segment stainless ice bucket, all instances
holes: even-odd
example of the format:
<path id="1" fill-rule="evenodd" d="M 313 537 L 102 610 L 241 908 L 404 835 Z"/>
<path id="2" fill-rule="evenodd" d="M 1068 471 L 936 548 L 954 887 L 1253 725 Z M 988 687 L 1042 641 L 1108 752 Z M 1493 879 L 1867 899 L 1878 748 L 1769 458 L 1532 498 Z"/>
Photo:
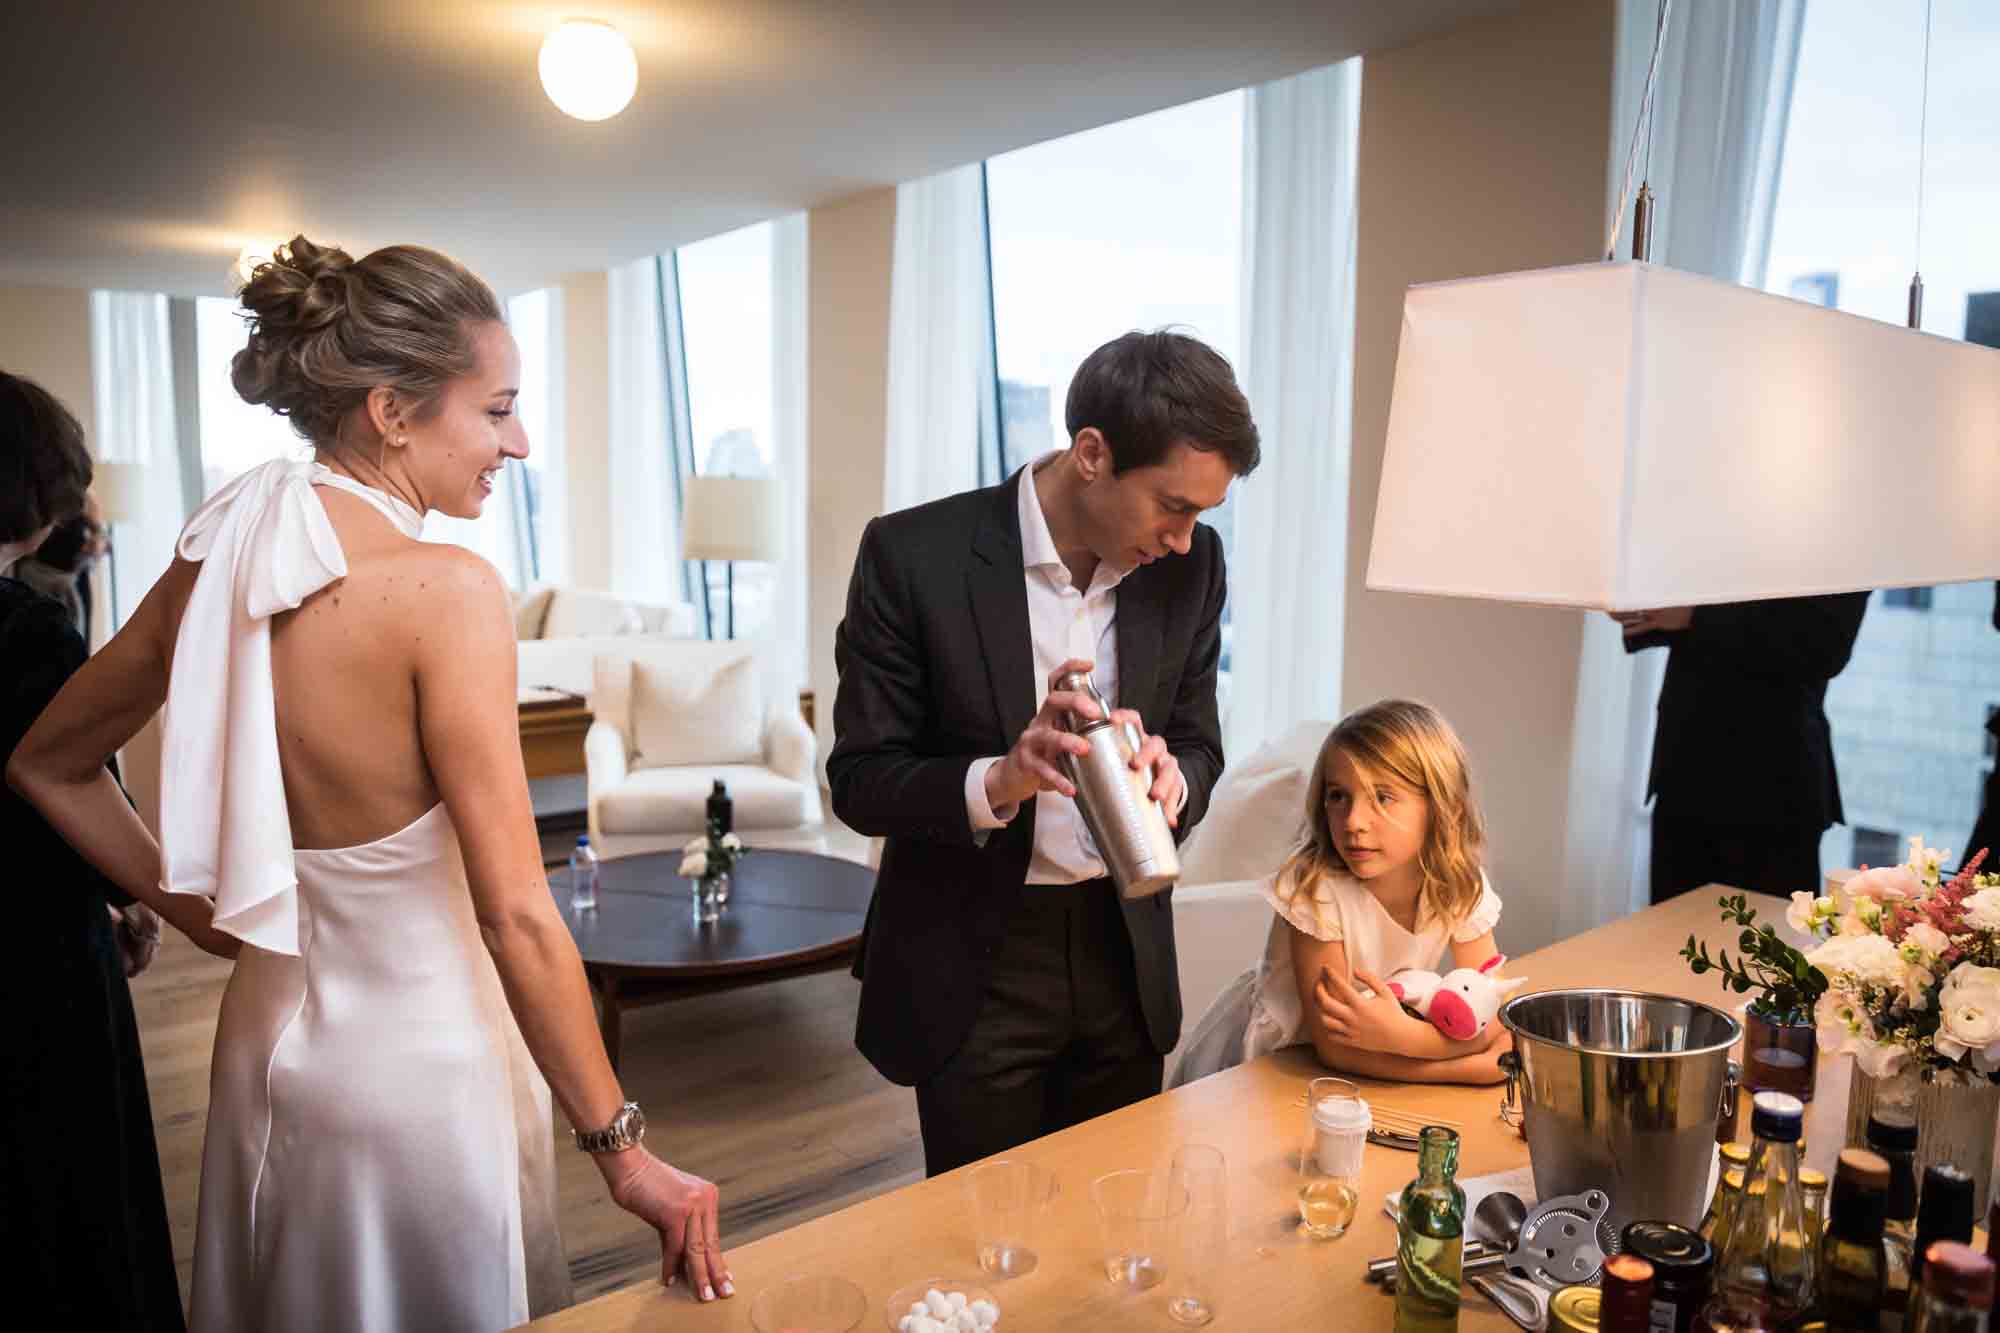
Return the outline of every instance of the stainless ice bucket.
<path id="1" fill-rule="evenodd" d="M 1729 1051 L 1742 1035 L 1738 1020 L 1718 1008 L 1669 996 L 1607 989 L 1555 990 L 1517 997 L 1502 1006 L 1498 1018 L 1515 1037 L 1515 1077 L 1536 1188 L 1542 1200 L 1602 1188 L 1610 1198 L 1609 1222 L 1614 1236 L 1631 1220 L 1665 1220 L 1696 1228 L 1706 1209 L 1719 1113 L 1735 1089 L 1729 1074 Z"/>

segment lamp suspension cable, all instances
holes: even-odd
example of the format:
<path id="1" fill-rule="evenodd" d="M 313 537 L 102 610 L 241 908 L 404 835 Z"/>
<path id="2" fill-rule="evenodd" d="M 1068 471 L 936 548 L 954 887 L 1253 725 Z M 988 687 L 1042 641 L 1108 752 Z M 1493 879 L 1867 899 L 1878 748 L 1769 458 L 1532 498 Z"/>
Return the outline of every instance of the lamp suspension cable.
<path id="1" fill-rule="evenodd" d="M 1921 276 L 1921 260 L 1927 143 L 1928 85 L 1932 41 L 1933 0 L 1926 0 L 1926 17 L 1920 102 L 1920 129 L 1913 254 L 1913 273 L 1909 290 L 1907 317 L 1908 328 L 1921 330 L 1923 305 L 1923 282 Z"/>
<path id="2" fill-rule="evenodd" d="M 1648 146 L 1647 165 L 1650 169 L 1651 121 L 1664 42 L 1673 0 L 1662 0 L 1649 67 L 1638 116 L 1628 151 L 1620 194 L 1610 222 L 1604 253 L 1606 262 L 1614 259 L 1627 205 L 1631 198 L 1634 174 L 1639 164 L 1640 132 L 1646 133 Z M 1644 217 L 1635 220 L 1634 257 L 1643 259 L 1642 249 L 1649 250 L 1652 209 L 1650 192 L 1642 189 L 1640 208 Z"/>

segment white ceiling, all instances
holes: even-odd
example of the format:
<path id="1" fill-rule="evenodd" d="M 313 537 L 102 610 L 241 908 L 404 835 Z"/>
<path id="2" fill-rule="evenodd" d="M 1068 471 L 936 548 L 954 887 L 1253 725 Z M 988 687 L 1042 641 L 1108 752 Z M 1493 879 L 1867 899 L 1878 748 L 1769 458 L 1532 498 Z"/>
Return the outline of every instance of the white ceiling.
<path id="1" fill-rule="evenodd" d="M 356 252 L 407 240 L 451 251 L 509 293 L 543 284 L 564 272 L 606 266 L 755 221 L 1118 119 L 1415 40 L 1479 15 L 1515 7 L 1515 0 L 1260 0 L 1162 6 L 1155 0 L 990 0 L 983 4 L 887 0 L 584 0 L 577 6 L 495 0 L 0 0 L 0 281 L 220 294 L 238 247 L 303 231 Z M 595 126 L 565 118 L 543 96 L 535 71 L 539 41 L 560 17 L 609 20 L 634 41 L 640 64 L 639 93 L 624 114 Z"/>

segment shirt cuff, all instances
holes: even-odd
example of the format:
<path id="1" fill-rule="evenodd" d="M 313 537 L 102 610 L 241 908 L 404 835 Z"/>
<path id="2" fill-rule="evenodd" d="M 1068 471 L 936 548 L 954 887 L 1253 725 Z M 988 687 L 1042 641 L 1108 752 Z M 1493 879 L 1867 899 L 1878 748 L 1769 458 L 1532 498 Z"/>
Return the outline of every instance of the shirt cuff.
<path id="1" fill-rule="evenodd" d="M 985 793 L 984 780 L 988 770 L 1000 760 L 998 756 L 974 760 L 969 766 L 965 782 L 964 798 L 970 827 L 976 832 L 988 832 L 1005 827 L 1019 812 L 1019 802 L 1003 805 L 997 812 L 990 804 Z"/>

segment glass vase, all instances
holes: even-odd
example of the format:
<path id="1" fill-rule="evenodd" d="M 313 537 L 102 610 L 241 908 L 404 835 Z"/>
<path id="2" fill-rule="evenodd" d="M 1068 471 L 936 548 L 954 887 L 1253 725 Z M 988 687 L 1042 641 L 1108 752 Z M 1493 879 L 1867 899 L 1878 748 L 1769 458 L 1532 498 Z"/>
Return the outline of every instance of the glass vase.
<path id="1" fill-rule="evenodd" d="M 720 920 L 728 892 L 729 874 L 723 873 L 693 880 L 693 920 L 697 927 L 712 925 Z"/>
<path id="2" fill-rule="evenodd" d="M 1752 1094 L 1766 1091 L 1787 1093 L 1805 1102 L 1812 1102 L 1817 1070 L 1817 1030 L 1810 1017 L 1794 1022 L 1762 1013 L 1753 1005 L 1744 1011 L 1744 1062 L 1743 1087 Z"/>

